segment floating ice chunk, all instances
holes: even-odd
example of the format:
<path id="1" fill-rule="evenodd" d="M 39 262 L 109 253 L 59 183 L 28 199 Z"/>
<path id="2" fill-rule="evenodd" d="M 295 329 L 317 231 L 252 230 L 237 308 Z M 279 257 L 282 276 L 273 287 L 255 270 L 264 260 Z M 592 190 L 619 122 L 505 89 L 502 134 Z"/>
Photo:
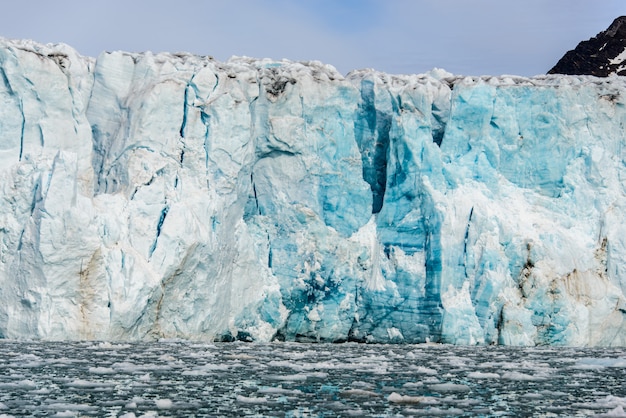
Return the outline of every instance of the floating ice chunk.
<path id="1" fill-rule="evenodd" d="M 496 373 L 480 372 L 471 372 L 467 374 L 468 379 L 469 378 L 476 379 L 499 379 L 500 375 Z"/>
<path id="2" fill-rule="evenodd" d="M 256 357 L 254 357 L 248 354 L 243 353 L 241 354 L 236 354 L 228 355 L 224 357 L 225 359 L 234 360 L 252 360 Z"/>
<path id="3" fill-rule="evenodd" d="M 87 404 L 79 404 L 56 402 L 54 402 L 46 405 L 42 405 L 42 407 L 49 410 L 58 411 L 97 411 L 97 407 Z"/>
<path id="4" fill-rule="evenodd" d="M 172 400 L 164 398 L 160 398 L 162 399 L 155 399 L 155 404 L 158 409 L 171 409 L 173 405 L 173 404 Z"/>
<path id="5" fill-rule="evenodd" d="M 293 395 L 301 395 L 303 392 L 298 389 L 285 389 L 281 387 L 266 387 L 259 389 L 257 392 L 261 394 L 272 394 Z"/>
<path id="6" fill-rule="evenodd" d="M 404 415 L 415 416 L 460 416 L 467 412 L 459 408 L 454 408 L 444 409 L 436 407 L 430 407 L 423 409 L 416 409 L 408 408 L 402 411 Z"/>
<path id="7" fill-rule="evenodd" d="M 51 390 L 48 388 L 39 388 L 41 389 L 32 390 L 28 392 L 34 395 L 35 394 L 41 394 L 43 395 L 51 393 Z"/>
<path id="8" fill-rule="evenodd" d="M 421 396 L 417 396 L 401 395 L 396 392 L 392 392 L 387 398 L 388 401 L 392 403 L 407 404 L 416 404 L 421 403 L 427 400 L 427 397 Z"/>
<path id="9" fill-rule="evenodd" d="M 59 411 L 52 415 L 53 417 L 64 418 L 74 417 L 78 416 L 76 411 L 67 410 L 65 411 Z"/>
<path id="10" fill-rule="evenodd" d="M 470 391 L 470 387 L 464 384 L 446 383 L 437 384 L 429 385 L 429 388 L 434 391 L 442 393 L 449 392 L 466 392 Z"/>
<path id="11" fill-rule="evenodd" d="M 109 367 L 89 367 L 88 372 L 94 374 L 98 374 L 100 375 L 113 374 L 117 372 L 113 369 Z"/>
<path id="12" fill-rule="evenodd" d="M 433 375 L 433 376 L 438 374 L 439 372 L 435 369 L 423 366 L 410 366 L 411 370 L 419 374 Z"/>
<path id="13" fill-rule="evenodd" d="M 188 376 L 201 376 L 218 373 L 224 371 L 237 367 L 241 367 L 241 365 L 233 364 L 208 364 L 204 365 L 196 366 L 191 370 L 186 370 L 182 372 L 183 375 Z"/>
<path id="14" fill-rule="evenodd" d="M 531 375 L 515 371 L 507 371 L 502 374 L 500 378 L 508 380 L 529 381 L 541 381 L 546 379 L 546 376 L 536 375 Z"/>
<path id="15" fill-rule="evenodd" d="M 576 403 L 572 405 L 578 408 L 601 409 L 609 408 L 626 407 L 626 397 L 619 397 L 612 395 L 607 395 L 606 397 L 597 399 L 593 402 Z"/>
<path id="16" fill-rule="evenodd" d="M 270 375 L 269 374 L 268 379 L 281 381 L 303 381 L 307 380 L 307 375 L 305 374 L 293 374 L 289 375 Z"/>
<path id="17" fill-rule="evenodd" d="M 111 387 L 115 385 L 115 383 L 107 382 L 95 382 L 82 379 L 76 379 L 72 381 L 65 384 L 65 386 L 72 388 L 93 389 L 98 388 L 102 388 Z"/>
<path id="18" fill-rule="evenodd" d="M 352 397 L 380 397 L 381 395 L 377 393 L 370 390 L 355 388 L 351 389 L 349 389 L 341 391 L 340 394 L 341 396 Z"/>
<path id="19" fill-rule="evenodd" d="M 583 369 L 611 368 L 626 368 L 626 358 L 621 357 L 617 358 L 586 358 L 578 359 L 575 364 L 571 366 L 572 368 Z"/>
<path id="20" fill-rule="evenodd" d="M 536 393 L 526 393 L 521 396 L 522 398 L 531 399 L 540 399 L 545 398 L 545 396 L 544 394 Z"/>
<path id="21" fill-rule="evenodd" d="M 6 382 L 0 383 L 0 389 L 8 390 L 11 389 L 33 390 L 37 389 L 37 385 L 34 381 L 27 379 L 23 380 L 16 382 Z"/>
<path id="22" fill-rule="evenodd" d="M 306 374 L 307 378 L 308 378 L 324 379 L 328 377 L 328 373 L 324 372 L 311 372 L 313 373 L 308 373 Z"/>
<path id="23" fill-rule="evenodd" d="M 260 404 L 267 403 L 268 399 L 265 397 L 248 397 L 240 395 L 236 395 L 236 400 L 241 403 L 254 404 Z"/>
<path id="24" fill-rule="evenodd" d="M 624 411 L 624 407 L 620 405 L 613 409 L 603 414 L 598 414 L 593 416 L 596 417 L 608 417 L 606 418 L 612 417 L 616 417 L 625 418 L 626 416 L 626 411 Z"/>
<path id="25" fill-rule="evenodd" d="M 127 344 L 117 344 L 105 341 L 104 342 L 100 342 L 88 348 L 96 350 L 99 349 L 112 350 L 116 350 L 130 348 L 131 346 Z"/>
<path id="26" fill-rule="evenodd" d="M 351 384 L 352 387 L 360 388 L 365 389 L 372 389 L 376 386 L 374 384 L 369 382 L 363 381 L 353 381 Z"/>

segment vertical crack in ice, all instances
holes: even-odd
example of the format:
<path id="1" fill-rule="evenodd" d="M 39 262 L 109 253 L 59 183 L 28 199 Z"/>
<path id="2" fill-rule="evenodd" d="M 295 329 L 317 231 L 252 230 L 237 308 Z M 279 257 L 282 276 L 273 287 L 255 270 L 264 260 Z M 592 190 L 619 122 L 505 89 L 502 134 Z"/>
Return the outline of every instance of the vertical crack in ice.
<path id="1" fill-rule="evenodd" d="M 217 90 L 220 83 L 220 78 L 218 73 L 214 73 L 216 80 L 215 84 L 213 88 L 210 96 L 212 96 L 215 91 L 216 93 L 216 89 Z"/>
<path id="2" fill-rule="evenodd" d="M 104 181 L 103 174 L 107 147 L 104 143 L 104 133 L 101 132 L 97 125 L 92 124 L 91 127 L 93 143 L 92 166 L 94 170 L 94 194 L 100 194 L 104 187 Z"/>
<path id="3" fill-rule="evenodd" d="M 183 113 L 181 125 L 179 130 L 179 134 L 181 138 L 185 138 L 185 129 L 187 124 L 188 110 L 188 94 L 193 77 L 192 78 L 187 84 L 185 88 L 184 94 L 183 107 Z"/>
<path id="4" fill-rule="evenodd" d="M 5 70 L 4 67 L 0 67 L 0 76 L 2 77 L 3 83 L 7 89 L 9 94 L 12 96 L 16 95 L 12 87 Z"/>
<path id="5" fill-rule="evenodd" d="M 359 330 L 360 320 L 359 309 L 362 308 L 359 297 L 360 281 L 355 280 L 354 295 L 354 309 L 351 326 L 348 332 L 347 337 L 347 341 L 359 342 L 362 337 L 359 337 Z"/>
<path id="6" fill-rule="evenodd" d="M 23 102 L 22 98 L 18 97 L 9 80 L 4 67 L 0 67 L 0 75 L 2 78 L 3 83 L 8 92 L 10 96 L 16 98 L 17 105 L 22 117 L 21 125 L 20 142 L 20 147 L 18 161 L 22 161 L 24 146 L 25 122 L 25 116 Z"/>
<path id="7" fill-rule="evenodd" d="M 249 131 L 250 135 L 249 140 L 255 153 L 255 157 L 251 165 L 250 172 L 250 188 L 248 194 L 248 199 L 245 206 L 244 215 L 244 220 L 247 220 L 254 216 L 262 214 L 260 209 L 259 198 L 254 175 L 254 170 L 255 164 L 258 160 L 256 148 L 257 148 L 257 131 L 262 124 L 258 122 L 260 118 L 259 110 L 257 107 L 259 102 L 258 100 L 261 94 L 262 84 L 257 71 L 255 84 L 258 86 L 258 94 L 249 101 L 248 108 L 250 115 L 250 127 Z"/>
<path id="8" fill-rule="evenodd" d="M 48 196 L 52 181 L 52 178 L 56 170 L 58 162 L 61 157 L 61 152 L 59 149 L 56 154 L 53 160 L 51 168 L 48 174 L 45 193 L 41 194 L 43 199 L 43 196 Z"/>
<path id="9" fill-rule="evenodd" d="M 250 175 L 250 176 L 252 187 L 253 194 L 256 208 L 258 214 L 261 215 L 261 212 L 258 199 L 256 187 L 254 180 L 253 174 Z"/>
<path id="10" fill-rule="evenodd" d="M 22 115 L 21 131 L 20 138 L 20 146 L 19 157 L 18 161 L 22 161 L 23 152 L 24 148 L 24 144 L 25 122 L 25 118 L 22 99 L 20 97 L 19 104 L 19 109 Z"/>
<path id="11" fill-rule="evenodd" d="M 201 120 L 205 128 L 203 147 L 205 155 L 205 176 L 207 184 L 207 189 L 209 189 L 209 149 L 210 143 L 209 145 L 210 127 L 210 115 L 206 113 L 204 109 L 201 109 Z"/>
<path id="12" fill-rule="evenodd" d="M 469 236 L 470 228 L 472 220 L 474 210 L 474 206 L 473 205 L 470 211 L 467 223 L 464 239 L 463 258 L 462 258 L 464 270 L 465 277 L 466 279 L 470 276 L 468 276 L 467 267 L 467 247 Z"/>
<path id="13" fill-rule="evenodd" d="M 424 288 L 426 297 L 422 306 L 423 317 L 427 319 L 426 325 L 435 342 L 441 342 L 442 332 L 443 310 L 441 293 L 443 264 L 442 259 L 441 226 L 443 223 L 443 216 L 436 208 L 435 202 L 427 194 L 423 194 L 421 199 L 423 212 L 425 217 L 425 252 L 426 258 L 425 262 L 426 276 L 426 280 Z"/>
<path id="14" fill-rule="evenodd" d="M 32 202 L 31 200 L 30 215 L 32 216 L 36 208 L 40 195 L 39 189 L 40 187 L 40 181 L 37 181 L 34 188 L 33 193 Z"/>
<path id="15" fill-rule="evenodd" d="M 355 121 L 355 136 L 362 157 L 363 175 L 364 180 L 369 184 L 373 194 L 372 213 L 375 214 L 380 212 L 382 208 L 387 185 L 387 169 L 391 124 L 391 115 L 377 109 L 375 101 L 375 85 L 373 81 L 363 80 L 361 84 L 361 100 L 359 104 Z"/>
<path id="16" fill-rule="evenodd" d="M 152 255 L 156 249 L 159 237 L 161 233 L 162 226 L 167 215 L 169 210 L 169 205 L 166 204 L 163 208 L 161 212 L 160 216 L 156 229 L 156 235 L 154 240 L 150 248 L 149 253 L 149 257 L 150 259 Z"/>
<path id="17" fill-rule="evenodd" d="M 303 136 L 304 138 L 308 138 L 307 131 L 307 117 L 305 111 L 304 97 L 300 94 L 301 115 L 303 127 Z M 316 143 L 316 154 L 319 155 L 319 149 L 316 135 L 315 137 Z"/>
<path id="18" fill-rule="evenodd" d="M 207 189 L 210 189 L 209 174 L 209 165 L 210 145 L 209 141 L 210 137 L 210 123 L 211 117 L 206 106 L 209 106 L 208 102 L 195 107 L 199 108 L 201 121 L 205 128 L 203 146 L 205 157 L 205 174 Z M 188 84 L 193 90 L 197 98 L 199 96 L 198 87 L 193 80 L 195 76 L 193 76 Z M 218 74 L 214 73 L 216 80 L 215 84 L 209 96 L 212 97 L 221 82 Z M 185 102 L 187 102 L 188 99 L 186 90 Z M 181 164 L 182 162 L 182 153 L 181 155 Z"/>
<path id="19" fill-rule="evenodd" d="M 41 125 L 38 125 L 38 129 L 40 138 L 40 146 L 43 148 L 45 144 L 44 137 L 43 129 L 42 129 Z"/>
<path id="20" fill-rule="evenodd" d="M 23 240 L 25 229 L 25 227 L 23 227 L 21 231 L 18 243 L 17 250 L 18 253 L 21 252 L 23 244 Z"/>
<path id="21" fill-rule="evenodd" d="M 117 125 L 112 132 L 102 132 L 97 124 L 92 126 L 93 148 L 92 165 L 94 168 L 94 178 L 95 182 L 94 187 L 95 194 L 108 193 L 114 193 L 123 185 L 127 185 L 128 181 L 127 175 L 119 163 L 126 154 L 124 153 L 134 148 L 125 145 L 129 138 L 131 138 L 131 108 L 120 105 L 119 109 L 122 112 L 116 118 Z M 146 146 L 137 146 L 136 148 L 144 148 L 154 152 L 153 150 Z"/>
<path id="22" fill-rule="evenodd" d="M 442 143 L 446 128 L 447 123 L 446 118 L 446 109 L 440 109 L 433 100 L 431 107 L 431 129 L 433 141 L 436 144 L 440 147 Z"/>

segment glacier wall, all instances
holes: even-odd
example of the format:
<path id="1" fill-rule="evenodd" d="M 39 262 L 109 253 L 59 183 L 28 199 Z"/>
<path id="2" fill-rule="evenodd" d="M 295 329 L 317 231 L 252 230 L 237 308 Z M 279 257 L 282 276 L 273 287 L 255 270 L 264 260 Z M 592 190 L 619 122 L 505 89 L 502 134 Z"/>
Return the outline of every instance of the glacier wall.
<path id="1" fill-rule="evenodd" d="M 393 342 L 441 342 L 458 344 L 559 345 L 626 345 L 626 218 L 625 83 L 620 77 L 456 77 L 437 69 L 425 75 L 394 76 L 372 71 L 356 71 L 344 77 L 326 64 L 234 58 L 224 64 L 207 57 L 178 54 L 102 53 L 96 60 L 80 56 L 68 46 L 1 40 L 0 55 L 0 338 L 135 340 L 161 338 Z"/>

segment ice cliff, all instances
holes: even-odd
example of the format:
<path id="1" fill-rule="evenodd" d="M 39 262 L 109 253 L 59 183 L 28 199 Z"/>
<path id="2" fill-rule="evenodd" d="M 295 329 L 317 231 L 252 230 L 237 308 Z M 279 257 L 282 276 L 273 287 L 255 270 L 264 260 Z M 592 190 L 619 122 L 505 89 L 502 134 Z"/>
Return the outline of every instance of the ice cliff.
<path id="1" fill-rule="evenodd" d="M 1 40 L 0 49 L 0 338 L 133 340 L 160 338 L 392 342 L 442 342 L 458 344 L 559 345 L 626 345 L 626 82 L 618 77 L 603 79 L 582 76 L 506 77 L 456 77 L 437 69 L 425 75 L 395 76 L 367 70 L 343 76 L 325 64 L 235 58 L 223 63 L 204 57 L 181 54 L 102 53 L 96 60 L 80 56 L 68 46 Z"/>

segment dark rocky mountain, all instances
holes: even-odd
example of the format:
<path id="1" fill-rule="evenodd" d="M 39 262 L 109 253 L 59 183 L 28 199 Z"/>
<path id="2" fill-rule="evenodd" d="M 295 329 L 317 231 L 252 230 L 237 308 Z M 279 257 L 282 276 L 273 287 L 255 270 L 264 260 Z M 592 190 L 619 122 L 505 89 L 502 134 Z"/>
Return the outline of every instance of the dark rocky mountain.
<path id="1" fill-rule="evenodd" d="M 614 74 L 626 76 L 626 16 L 621 16 L 614 20 L 612 24 L 608 28 L 589 40 L 580 42 L 574 50 L 569 50 L 547 74 L 592 75 L 602 77 L 606 77 Z"/>

